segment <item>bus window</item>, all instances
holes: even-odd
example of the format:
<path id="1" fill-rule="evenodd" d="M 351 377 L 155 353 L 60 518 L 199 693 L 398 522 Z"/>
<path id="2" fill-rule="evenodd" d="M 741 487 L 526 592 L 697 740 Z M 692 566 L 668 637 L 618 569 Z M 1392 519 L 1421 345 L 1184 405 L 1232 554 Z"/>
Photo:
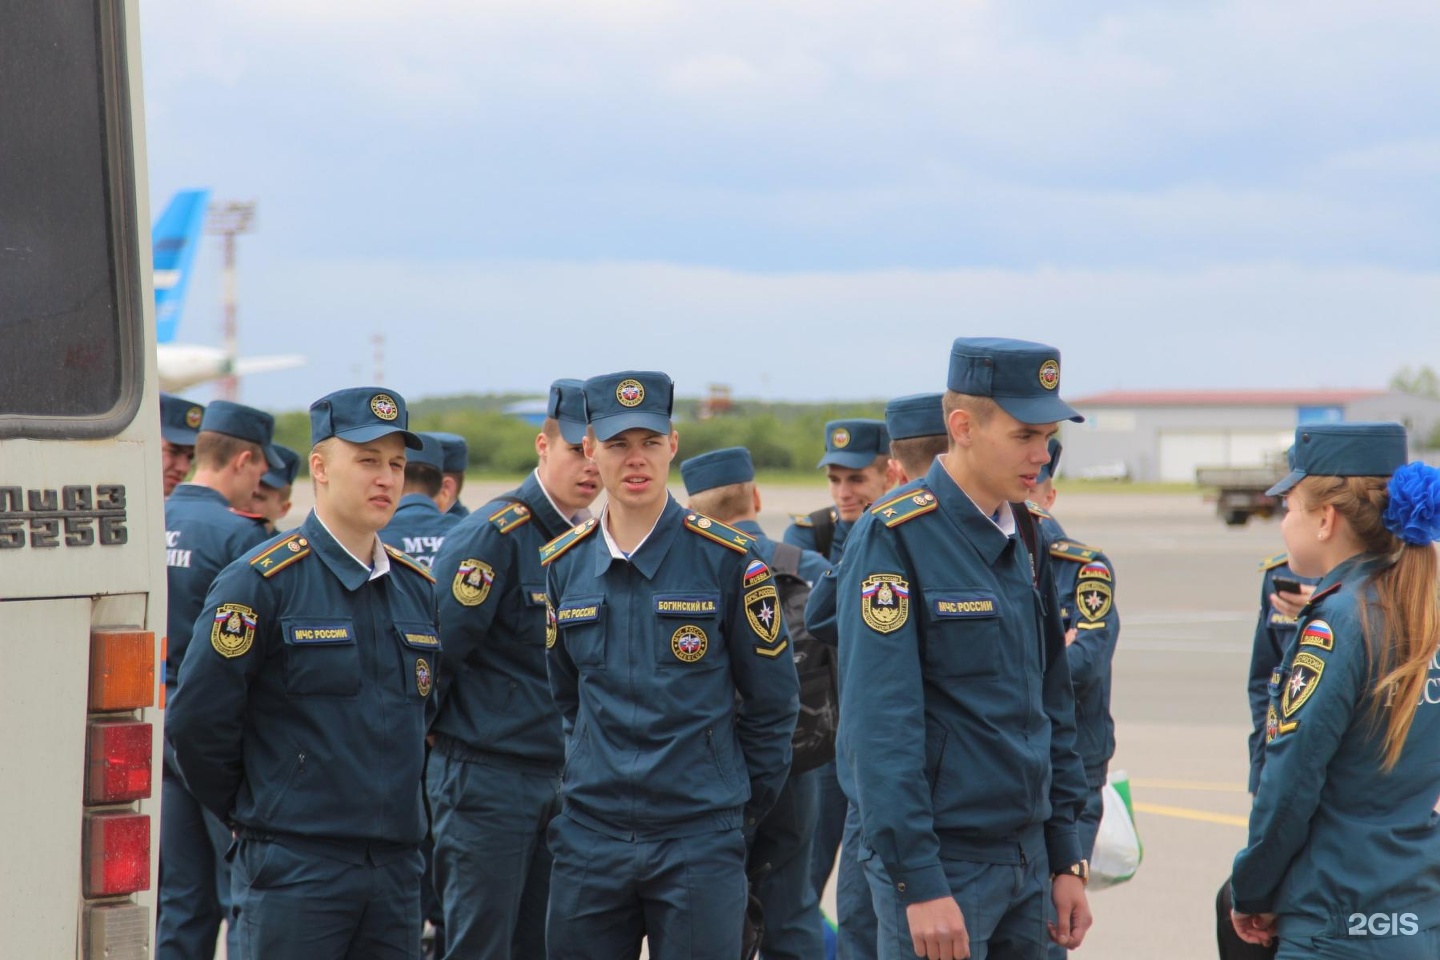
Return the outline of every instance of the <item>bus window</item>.
<path id="1" fill-rule="evenodd" d="M 116 435 L 134 417 L 141 396 L 142 292 L 137 276 L 136 209 L 131 162 L 129 109 L 125 89 L 126 66 L 117 8 L 109 1 L 23 0 L 8 5 L 0 35 L 0 130 L 5 131 L 0 146 L 0 357 L 5 357 L 5 376 L 0 378 L 0 437 L 98 437 Z"/>

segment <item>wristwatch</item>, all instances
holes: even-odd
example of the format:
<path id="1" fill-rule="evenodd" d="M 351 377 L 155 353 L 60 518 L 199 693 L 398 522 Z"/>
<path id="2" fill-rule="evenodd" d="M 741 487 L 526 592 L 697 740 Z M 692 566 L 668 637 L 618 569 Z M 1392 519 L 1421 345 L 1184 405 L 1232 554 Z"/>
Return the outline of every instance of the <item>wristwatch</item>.
<path id="1" fill-rule="evenodd" d="M 1060 872 L 1051 874 L 1052 883 L 1056 877 L 1067 875 L 1078 877 L 1081 881 L 1083 886 L 1088 886 L 1089 874 L 1089 864 L 1087 860 L 1082 859 Z"/>

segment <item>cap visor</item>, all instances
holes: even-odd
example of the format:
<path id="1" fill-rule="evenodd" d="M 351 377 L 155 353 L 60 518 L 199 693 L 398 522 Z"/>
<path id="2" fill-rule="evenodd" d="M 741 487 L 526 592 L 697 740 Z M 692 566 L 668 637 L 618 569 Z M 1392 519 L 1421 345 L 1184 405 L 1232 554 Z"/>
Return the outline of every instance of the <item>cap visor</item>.
<path id="1" fill-rule="evenodd" d="M 414 433 L 397 427 L 376 424 L 339 431 L 335 435 L 340 438 L 355 443 L 366 443 L 397 432 L 402 435 L 406 447 L 415 450 L 422 450 L 424 445 L 420 437 Z"/>
<path id="2" fill-rule="evenodd" d="M 672 431 L 671 421 L 661 414 L 638 412 L 628 412 L 621 414 L 598 418 L 588 425 L 594 432 L 597 440 L 606 441 L 627 430 L 639 428 L 666 435 Z"/>
<path id="3" fill-rule="evenodd" d="M 1297 485 L 1307 475 L 1304 470 L 1294 469 L 1277 483 L 1266 491 L 1266 496 L 1279 496 L 1284 494 Z"/>
<path id="4" fill-rule="evenodd" d="M 577 421 L 557 418 L 560 433 L 565 442 L 569 444 L 577 444 L 583 442 L 587 429 L 587 424 L 582 421 Z"/>
<path id="5" fill-rule="evenodd" d="M 274 490 L 280 490 L 288 484 L 283 472 L 278 473 L 274 471 L 270 471 L 263 475 L 261 479 L 262 484 Z"/>
<path id="6" fill-rule="evenodd" d="M 162 438 L 170 443 L 182 446 L 195 446 L 197 442 L 198 431 L 180 427 L 162 426 Z"/>
<path id="7" fill-rule="evenodd" d="M 263 448 L 267 463 L 270 469 L 276 471 L 284 471 L 287 466 L 286 462 L 272 445 L 267 445 Z"/>
<path id="8" fill-rule="evenodd" d="M 827 453 L 818 463 L 816 467 L 823 467 L 833 465 L 851 469 L 862 469 L 873 464 L 880 454 L 876 453 L 836 451 Z"/>
<path id="9" fill-rule="evenodd" d="M 1025 397 L 1021 398 L 997 396 L 993 398 L 998 405 L 1018 421 L 1029 424 L 1043 424 L 1063 421 L 1084 422 L 1084 417 L 1058 397 Z"/>

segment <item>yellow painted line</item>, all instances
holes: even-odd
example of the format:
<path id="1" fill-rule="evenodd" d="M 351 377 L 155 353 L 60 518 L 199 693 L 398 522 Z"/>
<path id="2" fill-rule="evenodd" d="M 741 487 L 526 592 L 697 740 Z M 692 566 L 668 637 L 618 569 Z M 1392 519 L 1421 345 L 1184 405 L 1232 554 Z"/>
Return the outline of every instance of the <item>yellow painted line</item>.
<path id="1" fill-rule="evenodd" d="M 1142 803 L 1133 803 L 1135 811 L 1163 816 L 1241 827 L 1248 827 L 1248 818 L 1180 807 Z"/>
<path id="2" fill-rule="evenodd" d="M 1134 786 L 1153 789 L 1164 789 L 1221 792 L 1227 792 L 1248 793 L 1247 787 L 1242 784 L 1235 784 L 1204 781 L 1151 779 L 1139 778 L 1132 778 L 1130 782 Z"/>

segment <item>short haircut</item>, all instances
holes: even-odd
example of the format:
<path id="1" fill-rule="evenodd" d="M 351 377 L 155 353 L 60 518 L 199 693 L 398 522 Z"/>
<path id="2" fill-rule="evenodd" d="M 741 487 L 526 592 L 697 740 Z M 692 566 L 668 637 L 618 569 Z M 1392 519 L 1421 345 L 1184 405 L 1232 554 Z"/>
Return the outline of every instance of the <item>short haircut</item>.
<path id="1" fill-rule="evenodd" d="M 418 492 L 432 498 L 438 495 L 441 491 L 443 479 L 441 471 L 432 465 L 424 463 L 407 462 L 405 469 L 404 493 Z"/>
<path id="2" fill-rule="evenodd" d="M 253 458 L 262 463 L 266 462 L 263 450 L 260 445 L 250 441 L 214 431 L 202 431 L 198 433 L 195 448 L 195 460 L 201 468 L 218 470 L 226 468 L 234 458 L 243 452 L 249 451 Z"/>
<path id="3" fill-rule="evenodd" d="M 936 457 L 947 453 L 949 446 L 949 439 L 947 435 L 933 435 L 891 440 L 891 457 L 900 463 L 908 478 L 912 480 L 917 479 L 925 475 Z"/>
<path id="4" fill-rule="evenodd" d="M 966 410 L 976 422 L 985 425 L 1000 408 L 993 398 L 959 393 L 954 391 L 947 390 L 942 397 L 942 407 L 947 425 L 947 434 L 950 415 L 956 410 Z"/>
<path id="5" fill-rule="evenodd" d="M 747 515 L 753 510 L 755 485 L 753 480 L 711 488 L 692 495 L 688 499 L 689 506 L 694 510 L 707 515 L 724 523 L 729 523 L 736 519 Z"/>
<path id="6" fill-rule="evenodd" d="M 547 417 L 542 422 L 541 431 L 551 443 L 561 443 L 567 446 L 571 446 L 561 435 L 558 419 Z"/>

